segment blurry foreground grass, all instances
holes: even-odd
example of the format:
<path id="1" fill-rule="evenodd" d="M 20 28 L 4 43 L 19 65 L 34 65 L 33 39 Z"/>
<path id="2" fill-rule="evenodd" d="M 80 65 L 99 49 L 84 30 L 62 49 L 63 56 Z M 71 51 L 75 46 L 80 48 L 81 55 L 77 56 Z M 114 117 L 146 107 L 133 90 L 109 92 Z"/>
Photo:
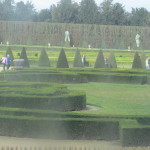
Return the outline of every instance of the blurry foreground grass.
<path id="1" fill-rule="evenodd" d="M 85 91 L 87 96 L 87 104 L 92 105 L 99 106 L 100 108 L 99 110 L 93 111 L 87 111 L 81 112 L 79 113 L 86 114 L 96 115 L 103 116 L 120 116 L 129 117 L 133 116 L 134 117 L 145 116 L 149 116 L 150 114 L 150 85 L 143 85 L 125 84 L 121 84 L 103 83 L 88 83 L 84 84 L 67 84 L 68 88 L 72 90 L 74 89 L 79 90 Z"/>

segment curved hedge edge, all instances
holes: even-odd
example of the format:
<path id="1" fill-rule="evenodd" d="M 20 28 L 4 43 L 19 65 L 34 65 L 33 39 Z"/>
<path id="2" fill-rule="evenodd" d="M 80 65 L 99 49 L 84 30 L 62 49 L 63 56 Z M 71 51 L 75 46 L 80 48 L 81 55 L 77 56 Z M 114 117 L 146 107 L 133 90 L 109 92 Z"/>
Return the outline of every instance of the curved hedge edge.
<path id="1" fill-rule="evenodd" d="M 24 108 L 41 109 L 50 109 L 60 111 L 65 111 L 80 110 L 84 109 L 86 106 L 86 96 L 84 93 L 76 91 L 71 91 L 64 95 L 58 96 L 54 96 L 50 97 L 46 96 L 37 96 L 33 95 L 33 96 L 14 95 L 13 96 L 9 95 L 0 95 L 0 105 L 6 107 L 15 107 Z"/>

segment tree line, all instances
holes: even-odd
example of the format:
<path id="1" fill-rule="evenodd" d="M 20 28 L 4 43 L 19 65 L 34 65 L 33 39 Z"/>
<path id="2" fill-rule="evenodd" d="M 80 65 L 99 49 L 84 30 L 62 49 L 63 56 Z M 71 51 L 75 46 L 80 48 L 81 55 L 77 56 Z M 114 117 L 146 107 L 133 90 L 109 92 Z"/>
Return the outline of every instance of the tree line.
<path id="1" fill-rule="evenodd" d="M 31 1 L 28 1 L 25 3 L 22 1 L 15 3 L 14 4 L 14 0 L 2 0 L 4 1 L 0 1 L 0 20 L 15 21 L 26 21 L 41 22 L 62 23 L 88 24 L 114 25 L 136 26 L 150 26 L 150 13 L 147 9 L 142 7 L 140 8 L 132 8 L 131 12 L 126 11 L 124 7 L 121 3 L 114 3 L 113 0 L 103 0 L 99 5 L 99 7 L 96 3 L 95 0 L 83 0 L 79 3 L 75 2 L 72 0 L 60 0 L 58 4 L 56 5 L 52 4 L 49 8 L 50 9 L 43 9 L 39 11 L 37 11 Z"/>

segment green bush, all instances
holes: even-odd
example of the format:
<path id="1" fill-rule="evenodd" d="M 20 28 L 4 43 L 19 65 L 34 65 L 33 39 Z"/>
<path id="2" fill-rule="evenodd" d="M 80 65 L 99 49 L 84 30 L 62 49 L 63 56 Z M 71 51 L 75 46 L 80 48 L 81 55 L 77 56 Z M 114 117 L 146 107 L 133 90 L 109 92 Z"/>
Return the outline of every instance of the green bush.
<path id="1" fill-rule="evenodd" d="M 149 146 L 150 144 L 149 140 L 150 138 L 150 126 L 143 126 L 138 124 L 136 120 L 128 120 L 130 119 L 123 121 L 120 126 L 120 134 L 121 142 L 123 146 Z"/>
<path id="2" fill-rule="evenodd" d="M 64 49 L 61 49 L 58 59 L 57 64 L 57 68 L 69 68 L 69 67 L 66 55 Z"/>
<path id="3" fill-rule="evenodd" d="M 142 68 L 145 69 L 146 67 L 146 56 L 144 52 L 143 52 L 140 57 L 142 65 Z"/>
<path id="4" fill-rule="evenodd" d="M 73 67 L 83 67 L 83 64 L 81 58 L 80 52 L 77 48 L 75 55 L 73 63 Z"/>
<path id="5" fill-rule="evenodd" d="M 25 47 L 23 47 L 21 52 L 20 59 L 24 59 L 24 67 L 30 67 L 28 59 L 26 52 L 26 51 Z"/>
<path id="6" fill-rule="evenodd" d="M 71 91 L 66 88 L 52 84 L 51 83 L 49 87 L 45 87 L 43 86 L 47 84 L 46 83 L 41 86 L 40 87 L 38 82 L 37 86 L 34 82 L 32 87 L 30 82 L 28 87 L 27 85 L 29 84 L 25 83 L 25 87 L 23 82 L 19 83 L 10 83 L 10 87 L 8 83 L 5 84 L 4 81 L 1 86 L 0 95 L 0 105 L 6 107 L 12 107 L 36 109 L 49 109 L 62 111 L 81 110 L 85 108 L 86 106 L 86 98 L 84 93 L 79 91 Z M 9 92 L 9 96 L 8 94 Z"/>
<path id="7" fill-rule="evenodd" d="M 93 139 L 100 140 L 98 139 L 109 140 L 114 140 L 119 139 L 119 135 L 118 120 L 114 121 L 110 119 L 87 119 L 83 118 L 79 119 L 69 118 L 50 118 L 44 117 L 24 116 L 0 116 L 1 126 L 0 130 L 1 134 L 1 135 L 18 137 L 39 138 L 47 138 L 61 140 L 67 140 L 65 139 L 71 140 L 69 139 L 76 140 L 74 139 L 81 140 L 86 140 Z"/>
<path id="8" fill-rule="evenodd" d="M 41 52 L 39 59 L 39 62 L 38 63 L 40 67 L 50 67 L 50 62 L 47 54 L 44 48 Z"/>
<path id="9" fill-rule="evenodd" d="M 117 68 L 117 65 L 114 53 L 112 52 L 110 52 L 110 54 L 108 58 L 109 67 L 112 68 Z"/>
<path id="10" fill-rule="evenodd" d="M 139 56 L 138 52 L 135 52 L 134 59 L 132 65 L 132 69 L 142 69 L 142 64 L 140 56 Z"/>
<path id="11" fill-rule="evenodd" d="M 105 63 L 103 54 L 102 50 L 100 50 L 97 57 L 94 67 L 95 68 L 105 68 Z"/>
<path id="12" fill-rule="evenodd" d="M 10 56 L 11 64 L 12 66 L 13 64 L 14 57 L 10 46 L 9 46 L 6 52 L 7 53 L 5 54 Z"/>

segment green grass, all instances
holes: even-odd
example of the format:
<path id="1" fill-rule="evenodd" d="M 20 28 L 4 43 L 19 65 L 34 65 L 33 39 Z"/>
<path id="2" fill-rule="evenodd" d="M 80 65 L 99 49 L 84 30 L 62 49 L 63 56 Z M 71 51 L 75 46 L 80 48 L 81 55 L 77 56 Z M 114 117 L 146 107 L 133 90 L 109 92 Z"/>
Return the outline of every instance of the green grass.
<path id="1" fill-rule="evenodd" d="M 118 116 L 131 117 L 150 116 L 150 85 L 139 85 L 125 84 L 121 84 L 101 83 L 88 83 L 86 84 L 67 84 L 68 88 L 72 90 L 72 89 L 76 89 L 81 90 L 86 92 L 87 98 L 87 104 L 98 106 L 100 107 L 100 109 L 96 111 L 86 111 L 81 113 L 84 114 L 104 116 Z"/>

